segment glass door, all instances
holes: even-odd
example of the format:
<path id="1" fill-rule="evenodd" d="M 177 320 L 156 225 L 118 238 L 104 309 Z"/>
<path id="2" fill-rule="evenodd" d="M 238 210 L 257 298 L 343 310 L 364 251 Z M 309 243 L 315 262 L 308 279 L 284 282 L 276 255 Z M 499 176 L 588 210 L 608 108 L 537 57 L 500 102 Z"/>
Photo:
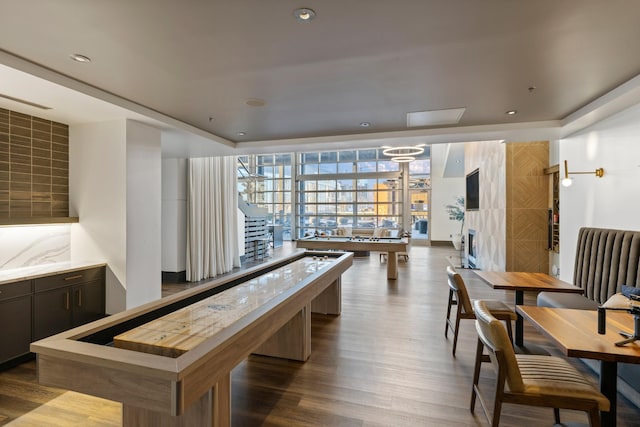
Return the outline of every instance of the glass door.
<path id="1" fill-rule="evenodd" d="M 411 219 L 411 236 L 414 243 L 418 245 L 428 245 L 430 238 L 429 228 L 430 190 L 428 189 L 419 189 L 411 188 L 409 191 Z"/>

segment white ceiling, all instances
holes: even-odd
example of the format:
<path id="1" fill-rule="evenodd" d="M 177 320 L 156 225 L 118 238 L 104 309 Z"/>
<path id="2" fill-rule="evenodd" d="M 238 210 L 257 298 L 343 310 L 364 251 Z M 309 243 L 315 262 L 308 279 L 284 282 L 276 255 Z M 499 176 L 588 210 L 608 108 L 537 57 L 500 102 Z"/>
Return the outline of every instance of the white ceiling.
<path id="1" fill-rule="evenodd" d="M 298 150 L 322 148 L 339 140 L 356 147 L 400 140 L 404 143 L 516 138 L 520 140 L 558 137 L 639 100 L 640 55 L 636 55 L 640 31 L 640 2 L 624 0 L 539 0 L 535 1 L 489 0 L 318 1 L 252 0 L 219 1 L 101 0 L 82 2 L 71 0 L 0 0 L 0 65 L 0 93 L 53 107 L 49 112 L 30 110 L 24 112 L 71 124 L 81 122 L 128 117 L 178 132 L 187 132 L 200 144 L 211 141 L 240 152 L 277 150 L 293 144 Z M 459 124 L 407 129 L 406 112 L 465 108 Z M 304 6 L 316 10 L 315 21 L 301 24 L 292 17 L 293 9 Z M 90 64 L 79 64 L 68 59 L 73 52 L 92 57 Z M 0 98 L 0 106 L 20 111 L 28 108 Z M 250 107 L 245 101 L 256 98 L 267 102 L 263 107 Z M 359 126 L 364 121 L 372 123 L 367 129 Z M 504 114 L 514 108 L 518 115 Z"/>

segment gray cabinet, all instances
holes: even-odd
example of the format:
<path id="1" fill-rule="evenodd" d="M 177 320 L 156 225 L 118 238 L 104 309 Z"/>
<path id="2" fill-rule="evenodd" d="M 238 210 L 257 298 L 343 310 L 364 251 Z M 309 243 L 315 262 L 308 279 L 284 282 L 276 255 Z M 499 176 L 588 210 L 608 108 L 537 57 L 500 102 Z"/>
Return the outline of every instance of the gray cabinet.
<path id="1" fill-rule="evenodd" d="M 0 364 L 15 358 L 28 354 L 31 340 L 32 314 L 32 284 L 30 280 L 1 285 L 0 288 Z"/>
<path id="2" fill-rule="evenodd" d="M 34 280 L 34 317 L 33 340 L 38 340 L 46 337 L 100 318 L 104 316 L 105 312 L 104 267 L 77 271 L 40 278 Z"/>
<path id="3" fill-rule="evenodd" d="M 23 280 L 0 285 L 0 366 L 7 367 L 30 353 L 30 343 L 62 331 L 105 317 L 105 267 L 95 267 L 41 277 L 29 280 Z"/>

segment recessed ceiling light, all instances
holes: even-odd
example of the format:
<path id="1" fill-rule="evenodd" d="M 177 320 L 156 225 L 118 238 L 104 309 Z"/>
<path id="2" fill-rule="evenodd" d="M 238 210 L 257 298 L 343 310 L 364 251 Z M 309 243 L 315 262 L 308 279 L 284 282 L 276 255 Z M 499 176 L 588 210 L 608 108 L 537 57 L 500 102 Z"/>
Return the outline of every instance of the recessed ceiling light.
<path id="1" fill-rule="evenodd" d="M 509 110 L 505 112 L 505 114 L 510 115 L 515 115 L 517 114 L 517 110 Z"/>
<path id="2" fill-rule="evenodd" d="M 359 126 L 362 127 L 370 127 L 371 125 L 371 123 L 369 122 L 361 122 Z"/>
<path id="3" fill-rule="evenodd" d="M 246 132 L 241 131 L 236 133 L 238 134 L 236 135 L 241 136 L 245 136 L 246 134 Z"/>
<path id="4" fill-rule="evenodd" d="M 250 98 L 246 100 L 246 105 L 254 107 L 261 107 L 265 105 L 267 103 L 264 100 L 255 98 Z"/>
<path id="5" fill-rule="evenodd" d="M 71 54 L 70 57 L 73 60 L 77 62 L 84 63 L 89 63 L 91 62 L 91 58 L 87 56 L 81 54 L 75 53 L 76 54 Z"/>
<path id="6" fill-rule="evenodd" d="M 300 8 L 295 10 L 294 10 L 293 14 L 296 19 L 301 22 L 308 22 L 312 21 L 315 17 L 315 13 L 312 9 L 306 8 Z"/>

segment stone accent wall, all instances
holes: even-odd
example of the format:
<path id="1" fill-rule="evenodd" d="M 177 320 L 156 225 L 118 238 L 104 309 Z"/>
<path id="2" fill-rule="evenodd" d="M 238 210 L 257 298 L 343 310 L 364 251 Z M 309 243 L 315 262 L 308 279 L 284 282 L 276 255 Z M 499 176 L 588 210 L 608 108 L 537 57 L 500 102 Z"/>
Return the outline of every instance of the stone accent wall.
<path id="1" fill-rule="evenodd" d="M 505 271 L 506 261 L 506 174 L 505 169 L 506 155 L 505 144 L 495 141 L 465 143 L 465 174 L 479 168 L 479 196 L 480 208 L 476 211 L 467 211 L 465 215 L 465 228 L 476 230 L 477 263 L 476 267 L 483 270 Z"/>
<path id="2" fill-rule="evenodd" d="M 68 182 L 69 166 L 68 156 L 69 140 L 69 131 L 67 125 L 0 108 L 0 218 L 59 217 L 67 217 L 69 210 Z"/>

